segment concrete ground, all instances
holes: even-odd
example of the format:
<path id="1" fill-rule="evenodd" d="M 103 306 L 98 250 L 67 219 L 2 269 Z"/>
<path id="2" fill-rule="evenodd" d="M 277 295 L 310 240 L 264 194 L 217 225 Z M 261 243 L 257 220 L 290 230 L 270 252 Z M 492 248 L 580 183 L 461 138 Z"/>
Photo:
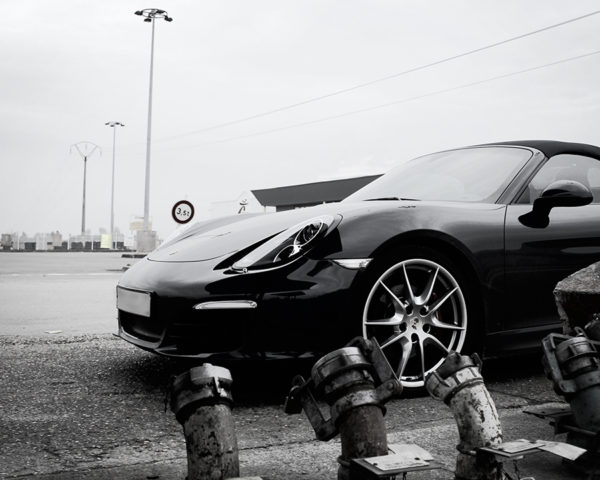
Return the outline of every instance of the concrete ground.
<path id="1" fill-rule="evenodd" d="M 191 366 L 143 352 L 110 335 L 62 336 L 47 335 L 42 337 L 0 336 L 0 478 L 81 479 L 184 479 L 187 471 L 185 447 L 182 430 L 170 410 L 165 411 L 165 389 L 170 376 Z M 293 375 L 306 372 L 310 363 L 275 364 L 256 363 L 233 367 L 235 408 L 233 412 L 240 451 L 241 476 L 260 476 L 265 479 L 335 479 L 337 469 L 336 458 L 340 453 L 339 438 L 325 443 L 315 440 L 314 433 L 304 415 L 286 415 L 281 407 Z M 524 407 L 560 401 L 543 375 L 536 356 L 506 361 L 487 362 L 484 366 L 487 385 L 499 410 L 505 439 L 554 439 L 553 430 L 546 422 L 522 413 Z M 408 474 L 408 479 L 452 479 L 458 439 L 455 423 L 447 406 L 431 398 L 423 396 L 396 400 L 388 404 L 386 419 L 389 443 L 415 443 L 430 451 L 444 466 L 444 470 Z M 546 453 L 538 453 L 518 462 L 519 474 L 539 479 L 569 479 L 582 478 L 564 467 L 560 458 Z M 507 469 L 514 476 L 514 465 L 508 464 Z"/>

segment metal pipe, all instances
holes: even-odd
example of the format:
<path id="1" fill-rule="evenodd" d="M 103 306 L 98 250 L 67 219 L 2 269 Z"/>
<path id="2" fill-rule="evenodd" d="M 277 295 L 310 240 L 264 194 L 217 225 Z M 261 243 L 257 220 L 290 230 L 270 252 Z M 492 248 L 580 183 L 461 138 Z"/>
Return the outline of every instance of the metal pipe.
<path id="1" fill-rule="evenodd" d="M 457 479 L 472 480 L 495 480 L 501 471 L 501 466 L 492 455 L 477 455 L 476 449 L 483 447 L 492 447 L 498 445 L 502 442 L 502 432 L 498 414 L 493 401 L 484 383 L 480 373 L 481 362 L 476 354 L 472 357 L 462 356 L 456 352 L 452 352 L 437 370 L 428 375 L 425 382 L 425 387 L 432 397 L 443 401 L 448 405 L 452 412 L 456 422 L 460 439 L 455 474 Z"/>
<path id="2" fill-rule="evenodd" d="M 232 377 L 228 369 L 204 363 L 178 376 L 173 380 L 171 390 L 171 409 L 183 427 L 186 443 L 188 466 L 187 480 L 218 480 L 239 477 L 239 464 L 237 440 L 231 410 L 233 402 L 231 394 Z"/>
<path id="3" fill-rule="evenodd" d="M 342 452 L 339 458 L 338 480 L 346 480 L 350 478 L 349 462 L 354 458 L 363 458 L 388 454 L 385 424 L 383 418 L 383 405 L 378 402 L 374 394 L 375 389 L 374 380 L 369 371 L 369 364 L 358 347 L 347 347 L 333 352 L 320 359 L 313 367 L 311 377 L 317 389 L 331 408 L 333 420 L 340 433 Z"/>
<path id="4" fill-rule="evenodd" d="M 555 334 L 548 335 L 542 342 L 544 352 L 543 363 L 547 377 L 553 381 L 555 393 L 564 396 L 570 405 L 574 423 L 579 427 L 594 433 L 600 432 L 600 357 L 595 346 L 599 343 L 590 341 L 580 327 L 575 327 L 578 335 L 573 337 Z M 567 442 L 588 448 L 591 444 L 577 435 L 567 435 Z"/>
<path id="5" fill-rule="evenodd" d="M 386 430 L 383 417 L 385 413 L 384 403 L 402 390 L 400 383 L 375 340 L 367 340 L 360 338 L 351 342 L 350 346 L 335 351 L 321 358 L 314 366 L 311 372 L 311 377 L 306 383 L 302 377 L 294 378 L 294 385 L 286 401 L 285 409 L 287 413 L 297 413 L 304 410 L 319 440 L 329 440 L 339 433 L 341 438 L 342 453 L 338 460 L 338 480 L 347 480 L 351 478 L 350 463 L 352 459 L 388 455 Z"/>
<path id="6" fill-rule="evenodd" d="M 351 478 L 349 468 L 350 460 L 357 458 L 365 458 L 386 455 L 388 454 L 388 448 L 386 430 L 383 411 L 380 406 L 370 405 L 364 405 L 353 409 L 349 412 L 344 420 L 340 422 L 339 427 L 341 446 L 341 455 L 338 459 L 339 466 L 338 471 L 338 480 L 345 480 Z"/>

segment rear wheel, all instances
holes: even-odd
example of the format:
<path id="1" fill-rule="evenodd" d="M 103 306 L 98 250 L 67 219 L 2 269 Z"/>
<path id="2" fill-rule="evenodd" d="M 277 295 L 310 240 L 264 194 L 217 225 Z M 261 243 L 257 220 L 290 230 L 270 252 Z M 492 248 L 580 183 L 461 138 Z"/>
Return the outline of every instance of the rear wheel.
<path id="1" fill-rule="evenodd" d="M 373 277 L 363 311 L 362 325 L 364 337 L 377 339 L 405 389 L 417 389 L 423 387 L 425 377 L 440 366 L 450 351 L 460 351 L 465 344 L 468 330 L 468 293 L 467 284 L 458 268 L 446 257 L 435 252 L 423 249 L 415 249 L 414 254 L 388 262 Z"/>

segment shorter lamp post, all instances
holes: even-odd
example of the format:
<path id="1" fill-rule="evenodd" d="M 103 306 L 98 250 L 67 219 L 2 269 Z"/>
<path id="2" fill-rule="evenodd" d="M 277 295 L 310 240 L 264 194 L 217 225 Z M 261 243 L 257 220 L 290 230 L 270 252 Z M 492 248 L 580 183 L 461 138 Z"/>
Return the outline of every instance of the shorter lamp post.
<path id="1" fill-rule="evenodd" d="M 112 167 L 112 173 L 111 196 L 111 217 L 110 224 L 111 246 L 112 249 L 116 249 L 115 248 L 116 243 L 114 239 L 114 194 L 115 172 L 115 156 L 116 134 L 116 127 L 119 126 L 123 127 L 126 126 L 122 123 L 114 121 L 106 122 L 105 125 L 113 128 L 113 144 Z"/>
<path id="2" fill-rule="evenodd" d="M 79 142 L 71 146 L 71 152 L 74 147 L 80 155 L 84 162 L 83 190 L 82 213 L 82 221 L 81 232 L 83 239 L 83 243 L 85 246 L 85 214 L 86 192 L 87 161 L 88 157 L 90 157 L 97 149 L 101 154 L 101 150 L 99 146 L 91 142 L 83 141 L 84 142 Z M 91 245 L 93 250 L 93 235 Z"/>

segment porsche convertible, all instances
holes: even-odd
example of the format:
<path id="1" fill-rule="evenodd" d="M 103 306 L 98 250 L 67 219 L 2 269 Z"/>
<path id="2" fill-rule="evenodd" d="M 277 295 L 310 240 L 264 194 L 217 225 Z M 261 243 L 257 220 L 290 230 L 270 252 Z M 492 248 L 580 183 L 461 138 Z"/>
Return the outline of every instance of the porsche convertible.
<path id="1" fill-rule="evenodd" d="M 538 347 L 542 336 L 560 327 L 552 292 L 558 280 L 600 259 L 600 148 L 591 145 L 550 141 L 523 141 L 473 146 L 431 154 L 404 162 L 340 202 L 270 214 L 246 214 L 198 222 L 148 255 L 123 274 L 117 287 L 118 335 L 134 345 L 162 355 L 212 360 L 223 358 L 287 358 L 321 354 L 339 348 L 358 335 L 377 339 L 406 388 L 420 388 L 427 374 L 437 368 L 450 351 L 476 351 L 485 357 L 508 355 Z"/>

